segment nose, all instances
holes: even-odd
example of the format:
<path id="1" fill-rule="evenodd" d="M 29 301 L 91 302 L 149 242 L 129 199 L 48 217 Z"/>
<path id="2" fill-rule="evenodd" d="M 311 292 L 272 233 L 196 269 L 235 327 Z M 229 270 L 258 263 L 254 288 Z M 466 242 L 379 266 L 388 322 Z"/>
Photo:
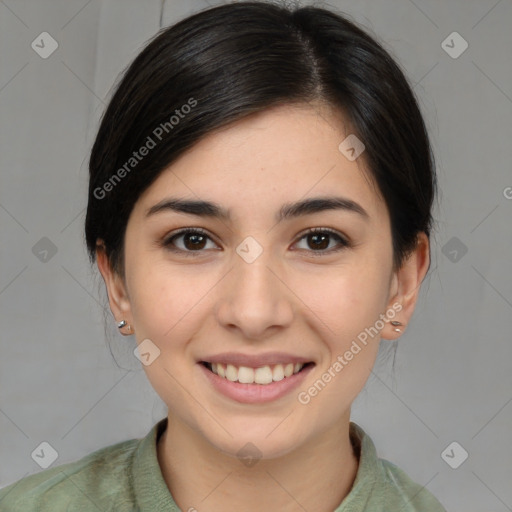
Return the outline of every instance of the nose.
<path id="1" fill-rule="evenodd" d="M 239 330 L 239 336 L 251 340 L 262 339 L 278 330 L 283 329 L 290 325 L 293 317 L 293 292 L 287 287 L 283 266 L 271 260 L 270 251 L 263 251 L 254 261 L 246 260 L 237 254 L 234 258 L 233 268 L 223 281 L 222 285 L 218 290 L 218 298 L 216 306 L 216 314 L 218 322 L 225 328 L 233 331 Z"/>

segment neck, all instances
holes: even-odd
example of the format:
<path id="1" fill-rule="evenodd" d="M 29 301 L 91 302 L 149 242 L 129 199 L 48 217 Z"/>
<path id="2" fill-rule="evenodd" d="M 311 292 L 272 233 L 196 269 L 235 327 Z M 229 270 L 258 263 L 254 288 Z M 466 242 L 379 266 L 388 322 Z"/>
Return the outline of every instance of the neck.
<path id="1" fill-rule="evenodd" d="M 261 459 L 253 465 L 245 466 L 238 458 L 227 455 L 213 446 L 202 436 L 169 414 L 167 428 L 158 441 L 157 453 L 160 466 L 165 481 L 177 505 L 184 511 L 208 511 L 243 510 L 247 512 L 266 510 L 278 510 L 284 512 L 332 512 L 349 493 L 357 473 L 358 461 L 349 438 L 349 413 L 333 428 L 285 455 L 274 459 Z"/>

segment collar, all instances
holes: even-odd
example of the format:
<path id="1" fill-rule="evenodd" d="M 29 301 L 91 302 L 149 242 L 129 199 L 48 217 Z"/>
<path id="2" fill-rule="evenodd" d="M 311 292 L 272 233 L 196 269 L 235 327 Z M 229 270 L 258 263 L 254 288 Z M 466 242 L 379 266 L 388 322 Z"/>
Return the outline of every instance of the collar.
<path id="1" fill-rule="evenodd" d="M 152 427 L 148 434 L 140 440 L 133 457 L 132 466 L 132 482 L 138 506 L 141 512 L 159 510 L 166 510 L 170 512 L 180 512 L 167 486 L 158 463 L 157 450 L 157 442 L 167 427 L 167 416 Z M 354 453 L 359 461 L 358 470 L 352 488 L 335 512 L 346 510 L 363 511 L 366 503 L 377 481 L 379 461 L 374 444 L 371 439 L 360 426 L 350 421 L 349 434 Z"/>

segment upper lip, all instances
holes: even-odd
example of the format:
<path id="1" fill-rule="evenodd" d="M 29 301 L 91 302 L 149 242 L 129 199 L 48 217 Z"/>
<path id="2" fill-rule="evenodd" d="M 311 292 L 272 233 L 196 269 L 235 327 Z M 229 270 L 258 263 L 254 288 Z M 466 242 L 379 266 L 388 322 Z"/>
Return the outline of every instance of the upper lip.
<path id="1" fill-rule="evenodd" d="M 200 362 L 230 364 L 238 367 L 242 366 L 255 368 L 267 365 L 271 366 L 272 365 L 294 363 L 300 363 L 304 364 L 313 361 L 310 359 L 283 352 L 271 352 L 255 355 L 251 355 L 232 352 L 223 353 L 207 356 L 201 359 Z"/>

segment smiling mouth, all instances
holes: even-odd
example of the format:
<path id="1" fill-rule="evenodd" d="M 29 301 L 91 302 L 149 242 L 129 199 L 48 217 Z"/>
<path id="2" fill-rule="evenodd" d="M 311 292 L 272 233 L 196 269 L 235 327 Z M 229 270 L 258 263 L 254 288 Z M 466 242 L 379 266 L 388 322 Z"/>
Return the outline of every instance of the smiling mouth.
<path id="1" fill-rule="evenodd" d="M 213 373 L 222 378 L 233 382 L 237 382 L 247 384 L 253 384 L 266 385 L 286 379 L 302 371 L 308 367 L 314 365 L 314 362 L 302 363 L 287 363 L 272 365 L 268 365 L 258 368 L 254 368 L 243 366 L 236 366 L 229 364 L 213 363 L 202 361 L 200 363 Z"/>

